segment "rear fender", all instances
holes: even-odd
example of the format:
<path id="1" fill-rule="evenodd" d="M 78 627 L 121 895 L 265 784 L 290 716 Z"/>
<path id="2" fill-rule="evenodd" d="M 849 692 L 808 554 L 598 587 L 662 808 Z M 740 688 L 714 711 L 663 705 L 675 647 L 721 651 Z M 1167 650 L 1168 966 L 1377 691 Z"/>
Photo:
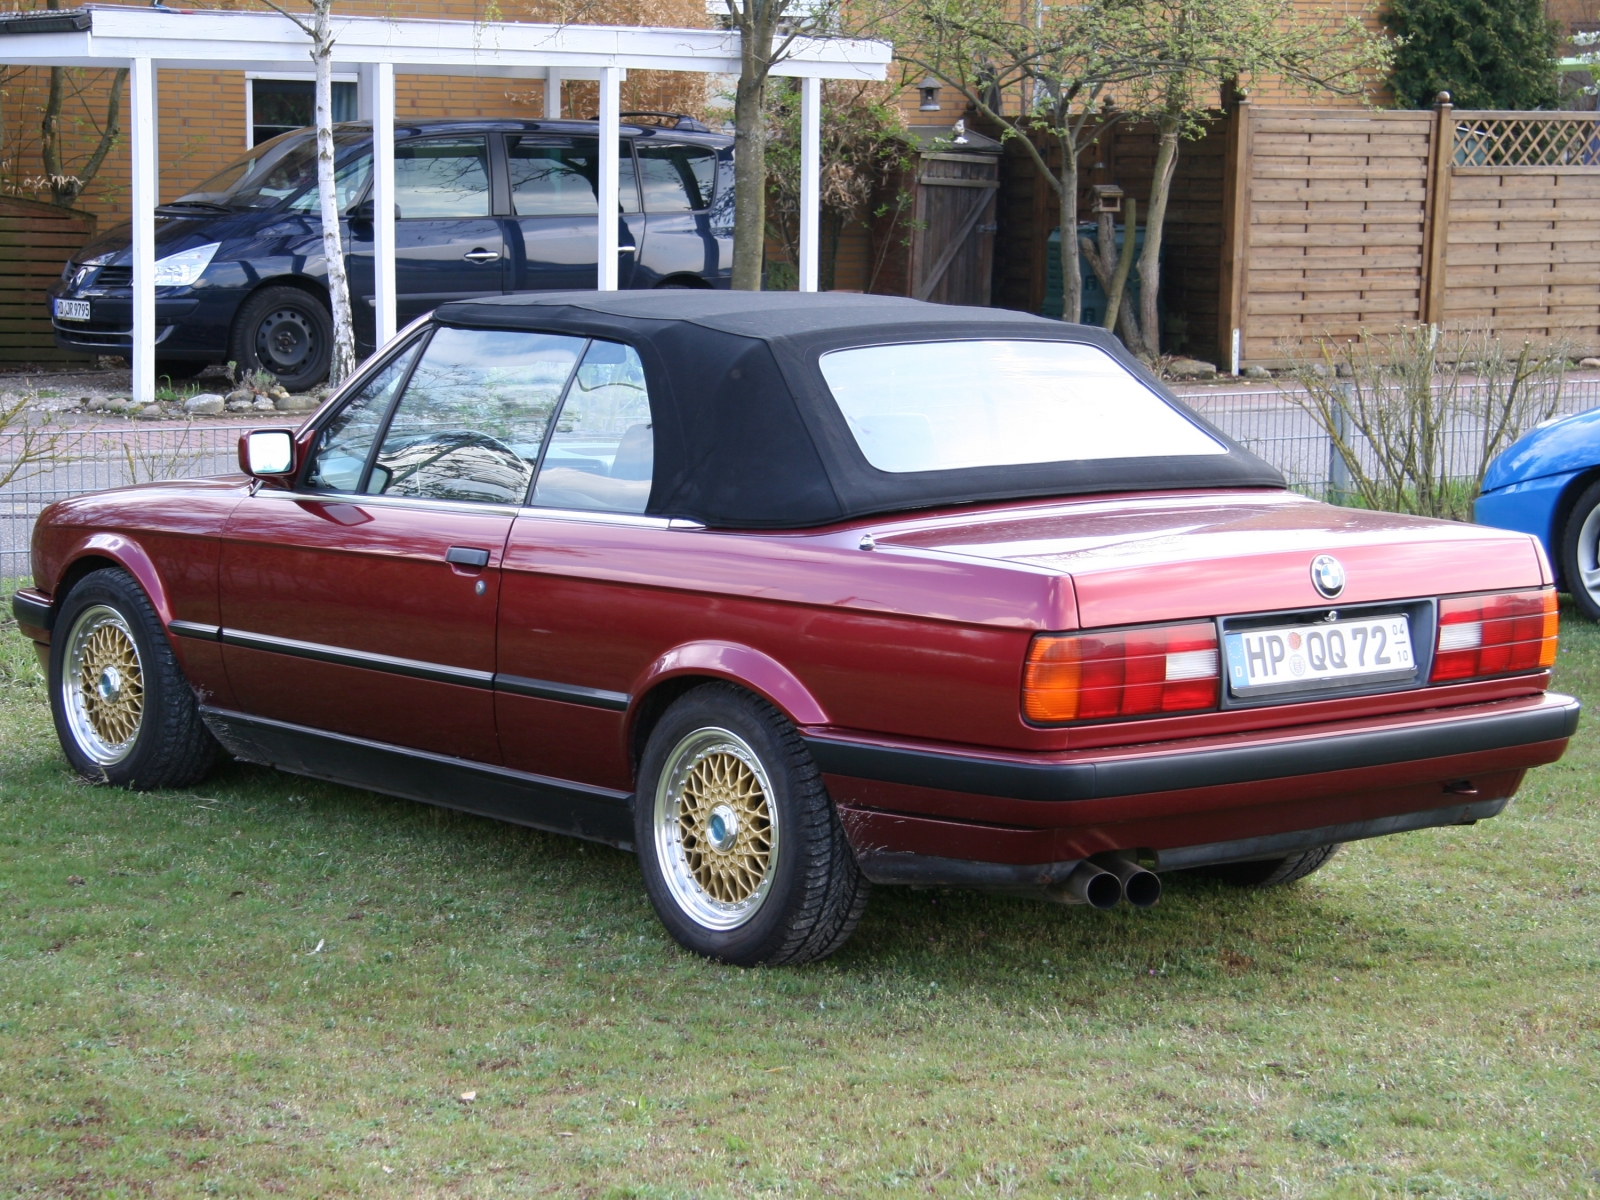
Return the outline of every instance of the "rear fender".
<path id="1" fill-rule="evenodd" d="M 801 681 L 785 666 L 763 652 L 734 643 L 705 641 L 681 645 L 662 654 L 646 670 L 633 690 L 626 726 L 626 735 L 630 742 L 646 697 L 671 679 L 689 676 L 708 677 L 723 680 L 745 688 L 761 696 L 776 707 L 799 727 L 829 725 L 825 711 Z"/>

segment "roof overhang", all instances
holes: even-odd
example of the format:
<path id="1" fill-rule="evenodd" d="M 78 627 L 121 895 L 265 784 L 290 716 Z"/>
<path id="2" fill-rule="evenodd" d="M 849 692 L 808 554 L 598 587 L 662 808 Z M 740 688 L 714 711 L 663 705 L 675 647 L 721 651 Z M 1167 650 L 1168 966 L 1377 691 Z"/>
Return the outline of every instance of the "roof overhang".
<path id="1" fill-rule="evenodd" d="M 481 22 L 335 15 L 331 20 L 337 35 L 332 56 L 335 66 L 390 63 L 397 73 L 542 78 L 553 68 L 568 78 L 581 78 L 605 67 L 736 74 L 740 69 L 738 33 L 706 29 Z M 279 13 L 89 5 L 80 8 L 11 15 L 0 21 L 0 61 L 13 65 L 113 67 L 148 58 L 157 68 L 225 70 L 306 70 L 310 41 L 295 23 Z M 884 41 L 841 38 L 800 38 L 792 42 L 771 72 L 781 76 L 884 80 L 893 49 Z"/>

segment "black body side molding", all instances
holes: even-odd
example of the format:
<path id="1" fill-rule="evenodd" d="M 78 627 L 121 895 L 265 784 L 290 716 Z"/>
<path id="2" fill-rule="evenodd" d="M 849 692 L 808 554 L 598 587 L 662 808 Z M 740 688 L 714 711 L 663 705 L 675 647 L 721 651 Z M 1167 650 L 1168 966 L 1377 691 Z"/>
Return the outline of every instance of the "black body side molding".
<path id="1" fill-rule="evenodd" d="M 633 845 L 632 795 L 626 793 L 353 737 L 218 708 L 202 707 L 201 714 L 208 727 L 230 753 L 247 761 L 521 825 L 600 842 L 630 851 Z"/>

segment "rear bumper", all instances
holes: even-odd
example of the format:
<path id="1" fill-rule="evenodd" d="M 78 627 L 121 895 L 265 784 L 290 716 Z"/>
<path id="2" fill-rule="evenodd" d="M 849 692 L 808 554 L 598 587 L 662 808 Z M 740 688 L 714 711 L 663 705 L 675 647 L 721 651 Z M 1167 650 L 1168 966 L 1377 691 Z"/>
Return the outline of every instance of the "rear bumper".
<path id="1" fill-rule="evenodd" d="M 1571 697 L 1545 693 L 1531 702 L 1515 701 L 1460 710 L 1441 720 L 1436 712 L 1421 715 L 1431 719 L 1377 724 L 1372 727 L 1191 748 L 1149 747 L 1102 757 L 1060 755 L 1031 759 L 983 757 L 846 741 L 817 736 L 805 739 L 822 773 L 942 790 L 1033 801 L 1077 801 L 1286 778 L 1569 739 L 1577 727 L 1581 704 Z"/>
<path id="2" fill-rule="evenodd" d="M 1545 693 L 1492 703 L 1283 731 L 1205 739 L 1190 743 L 1034 755 L 980 756 L 814 735 L 806 738 L 869 877 L 907 882 L 921 867 L 896 855 L 1023 868 L 1034 874 L 1110 850 L 1138 850 L 1166 869 L 1286 853 L 1297 848 L 1491 816 L 1514 794 L 1526 769 L 1559 759 L 1577 725 L 1580 705 L 1570 697 Z"/>

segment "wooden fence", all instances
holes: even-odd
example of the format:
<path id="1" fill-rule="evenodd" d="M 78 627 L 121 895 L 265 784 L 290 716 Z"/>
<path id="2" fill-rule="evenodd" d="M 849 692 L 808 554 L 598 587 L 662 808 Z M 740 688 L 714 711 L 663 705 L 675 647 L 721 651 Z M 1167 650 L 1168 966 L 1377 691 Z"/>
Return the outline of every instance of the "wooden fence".
<path id="1" fill-rule="evenodd" d="M 1340 113 L 1327 110 L 1268 108 L 1241 103 L 1231 123 L 1224 210 L 1219 346 L 1240 365 L 1278 365 L 1321 338 L 1342 339 L 1407 323 L 1435 323 L 1446 329 L 1491 331 L 1509 340 L 1566 340 L 1580 353 L 1600 348 L 1600 114 L 1571 112 L 1464 112 L 1442 103 L 1433 111 Z"/>
<path id="2" fill-rule="evenodd" d="M 90 359 L 58 349 L 54 344 L 52 326 L 46 306 L 46 289 L 59 278 L 65 262 L 93 236 L 97 219 L 91 214 L 27 199 L 0 196 L 0 361 L 11 363 L 86 363 Z"/>

